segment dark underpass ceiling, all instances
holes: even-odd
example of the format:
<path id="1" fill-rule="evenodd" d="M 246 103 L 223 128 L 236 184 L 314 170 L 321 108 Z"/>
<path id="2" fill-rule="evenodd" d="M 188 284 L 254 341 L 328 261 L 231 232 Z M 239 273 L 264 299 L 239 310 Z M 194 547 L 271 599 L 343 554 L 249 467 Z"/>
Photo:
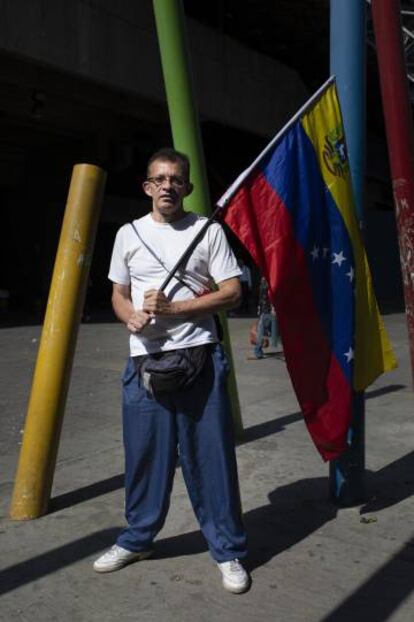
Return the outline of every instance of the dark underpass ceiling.
<path id="1" fill-rule="evenodd" d="M 316 88 L 326 79 L 329 69 L 329 0 L 246 0 L 242 2 L 234 0 L 211 0 L 207 3 L 196 3 L 191 0 L 184 0 L 186 14 L 240 41 L 245 45 L 274 58 L 297 70 L 304 82 L 311 91 Z"/>
<path id="2" fill-rule="evenodd" d="M 242 2 L 235 0 L 212 0 L 208 3 L 196 3 L 191 0 L 184 0 L 185 11 L 187 15 L 234 38 L 249 47 L 274 58 L 295 69 L 311 93 L 315 90 L 329 77 L 329 56 L 330 0 L 246 0 Z M 375 46 L 369 3 L 367 3 L 367 120 L 368 130 L 375 134 L 384 135 L 384 130 Z M 410 13 L 414 14 L 414 0 L 401 0 L 402 20 L 410 19 Z M 414 32 L 412 39 L 412 59 L 414 67 Z"/>

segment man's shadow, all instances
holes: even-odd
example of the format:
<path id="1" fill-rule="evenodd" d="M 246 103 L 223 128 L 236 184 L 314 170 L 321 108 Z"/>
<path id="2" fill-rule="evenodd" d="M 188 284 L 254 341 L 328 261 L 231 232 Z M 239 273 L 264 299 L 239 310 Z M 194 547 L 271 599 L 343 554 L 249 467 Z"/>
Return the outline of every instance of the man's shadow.
<path id="1" fill-rule="evenodd" d="M 328 499 L 328 477 L 304 479 L 278 488 L 268 494 L 269 504 L 249 511 L 245 514 L 244 518 L 249 540 L 251 544 L 248 565 L 251 570 L 265 564 L 276 556 L 304 539 L 336 517 L 338 510 Z"/>
<path id="2" fill-rule="evenodd" d="M 293 546 L 321 528 L 330 521 L 336 518 L 339 509 L 329 498 L 329 477 L 303 479 L 275 489 L 268 494 L 269 503 L 244 513 L 244 519 L 249 541 L 249 568 L 254 569 L 266 563 L 279 554 Z M 396 504 L 414 494 L 414 451 L 377 471 L 366 473 L 367 500 L 360 510 L 361 514 L 381 510 Z M 200 531 L 193 532 L 159 540 L 157 544 L 157 557 L 173 557 L 183 555 L 197 554 L 207 550 L 205 541 Z"/>
<path id="3" fill-rule="evenodd" d="M 278 554 L 291 547 L 319 529 L 325 524 L 336 517 L 338 508 L 328 501 L 328 478 L 322 477 L 301 480 L 288 485 L 279 487 L 268 495 L 269 503 L 244 513 L 244 520 L 250 544 L 249 550 L 248 567 L 252 570 L 266 563 Z M 168 538 L 160 539 L 157 543 L 155 557 L 160 558 L 165 558 L 198 554 L 207 550 L 207 545 L 200 531 L 194 531 L 188 533 Z"/>

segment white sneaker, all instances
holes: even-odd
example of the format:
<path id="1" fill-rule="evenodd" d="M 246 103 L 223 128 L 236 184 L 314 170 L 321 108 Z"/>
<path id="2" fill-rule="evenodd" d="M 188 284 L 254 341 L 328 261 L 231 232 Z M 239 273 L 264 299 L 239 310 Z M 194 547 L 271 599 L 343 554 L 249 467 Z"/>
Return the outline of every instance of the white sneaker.
<path id="1" fill-rule="evenodd" d="M 222 574 L 223 580 L 223 587 L 230 592 L 237 594 L 245 592 L 249 587 L 250 583 L 250 579 L 248 574 L 238 559 L 235 559 L 230 561 L 217 564 Z"/>
<path id="2" fill-rule="evenodd" d="M 148 558 L 152 554 L 152 550 L 133 552 L 125 549 L 116 544 L 115 544 L 105 553 L 95 561 L 93 567 L 95 571 L 101 573 L 114 571 L 120 569 L 130 563 Z"/>

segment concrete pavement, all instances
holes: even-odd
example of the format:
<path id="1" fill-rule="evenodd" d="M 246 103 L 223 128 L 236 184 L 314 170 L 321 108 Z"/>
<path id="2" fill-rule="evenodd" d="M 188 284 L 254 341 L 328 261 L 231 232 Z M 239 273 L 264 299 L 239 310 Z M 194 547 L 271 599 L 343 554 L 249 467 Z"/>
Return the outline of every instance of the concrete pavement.
<path id="1" fill-rule="evenodd" d="M 92 571 L 92 561 L 112 543 L 123 523 L 123 458 L 120 419 L 120 379 L 127 350 L 127 332 L 117 323 L 86 324 L 81 327 L 55 475 L 50 514 L 30 522 L 11 522 L 7 515 L 40 330 L 37 326 L 0 329 L 1 368 L 0 416 L 1 494 L 0 621 L 56 621 L 107 622 L 111 621 L 204 622 L 217 621 L 346 622 L 412 622 L 414 615 L 414 420 L 412 387 L 405 319 L 401 313 L 384 316 L 399 360 L 400 368 L 379 378 L 367 391 L 367 502 L 359 507 L 340 509 L 328 502 L 328 469 L 314 449 L 303 423 L 282 358 L 271 355 L 260 361 L 248 360 L 248 318 L 229 318 L 245 433 L 237 451 L 243 505 L 250 544 L 249 566 L 254 581 L 249 593 L 237 597 L 222 590 L 219 573 L 210 557 L 191 510 L 179 467 L 177 471 L 168 520 L 158 539 L 154 558 L 101 576 Z"/>

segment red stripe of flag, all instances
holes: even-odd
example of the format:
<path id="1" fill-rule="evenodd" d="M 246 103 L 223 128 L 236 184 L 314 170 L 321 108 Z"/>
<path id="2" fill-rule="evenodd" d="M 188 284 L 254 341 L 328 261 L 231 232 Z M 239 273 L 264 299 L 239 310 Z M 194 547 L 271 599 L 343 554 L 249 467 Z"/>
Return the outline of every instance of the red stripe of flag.
<path id="1" fill-rule="evenodd" d="M 258 170 L 255 175 L 248 179 L 231 200 L 225 212 L 225 221 L 245 246 L 268 282 L 271 298 L 276 310 L 287 365 L 295 391 L 313 441 L 324 459 L 329 460 L 338 456 L 346 449 L 346 439 L 350 422 L 352 391 L 338 363 L 325 334 L 315 305 L 310 278 L 303 249 L 296 239 L 289 212 L 278 195 Z"/>

